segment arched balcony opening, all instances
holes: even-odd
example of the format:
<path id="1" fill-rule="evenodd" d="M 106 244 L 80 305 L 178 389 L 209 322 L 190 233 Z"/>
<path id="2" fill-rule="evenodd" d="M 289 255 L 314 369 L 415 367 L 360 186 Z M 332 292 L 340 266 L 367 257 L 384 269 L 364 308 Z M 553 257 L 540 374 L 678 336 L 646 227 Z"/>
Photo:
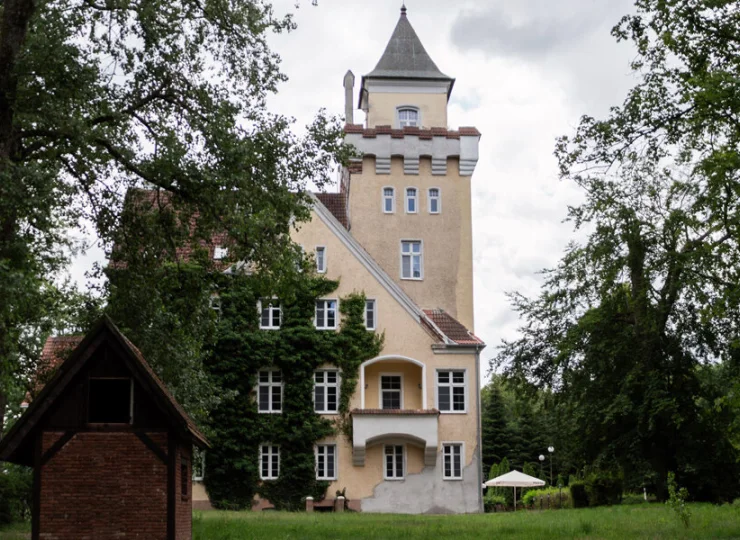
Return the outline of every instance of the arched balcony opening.
<path id="1" fill-rule="evenodd" d="M 361 409 L 380 410 L 422 410 L 426 408 L 427 400 L 426 367 L 424 363 L 408 357 L 388 355 L 374 358 L 363 363 L 360 368 Z"/>

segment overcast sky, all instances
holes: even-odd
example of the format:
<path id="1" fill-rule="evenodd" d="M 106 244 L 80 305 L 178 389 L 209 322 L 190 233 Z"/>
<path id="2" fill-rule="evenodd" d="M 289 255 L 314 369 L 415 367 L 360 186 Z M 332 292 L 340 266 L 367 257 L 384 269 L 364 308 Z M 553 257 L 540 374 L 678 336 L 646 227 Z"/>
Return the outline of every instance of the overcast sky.
<path id="1" fill-rule="evenodd" d="M 630 44 L 617 44 L 608 31 L 632 6 L 628 0 L 406 0 L 409 20 L 440 70 L 457 80 L 449 106 L 449 127 L 474 126 L 481 130 L 480 157 L 473 179 L 473 213 L 476 333 L 489 344 L 482 357 L 491 358 L 502 338 L 515 337 L 518 322 L 505 297 L 507 290 L 536 295 L 540 285 L 539 270 L 556 265 L 568 240 L 573 237 L 571 225 L 562 223 L 568 204 L 578 203 L 580 195 L 575 187 L 559 180 L 553 153 L 556 136 L 573 133 L 581 115 L 603 116 L 611 105 L 620 104 L 634 81 L 628 66 L 634 54 Z M 276 13 L 295 12 L 298 30 L 272 38 L 272 46 L 283 58 L 282 69 L 290 78 L 270 102 L 272 111 L 297 118 L 298 125 L 306 125 L 321 107 L 336 115 L 343 115 L 343 75 L 350 68 L 358 78 L 374 69 L 399 18 L 400 0 L 318 0 L 318 7 L 313 7 L 310 0 L 301 0 L 297 10 L 295 0 L 274 0 Z M 76 262 L 71 275 L 80 282 L 93 260 L 100 260 L 100 250 L 94 249 Z M 355 123 L 364 122 L 364 113 L 356 110 Z"/>

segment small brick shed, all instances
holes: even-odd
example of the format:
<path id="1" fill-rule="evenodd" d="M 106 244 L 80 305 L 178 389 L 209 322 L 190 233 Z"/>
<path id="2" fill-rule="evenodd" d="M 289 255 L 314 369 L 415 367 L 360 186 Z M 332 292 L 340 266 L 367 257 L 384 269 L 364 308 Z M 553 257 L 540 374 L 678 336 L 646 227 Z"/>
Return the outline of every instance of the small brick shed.
<path id="1" fill-rule="evenodd" d="M 32 538 L 54 540 L 103 540 L 116 538 L 158 540 L 190 540 L 192 536 L 192 509 L 191 460 L 193 444 L 205 448 L 209 443 L 151 369 L 138 350 L 118 329 L 108 317 L 103 317 L 60 366 L 53 377 L 0 443 L 0 460 L 34 467 L 34 505 L 32 515 Z"/>

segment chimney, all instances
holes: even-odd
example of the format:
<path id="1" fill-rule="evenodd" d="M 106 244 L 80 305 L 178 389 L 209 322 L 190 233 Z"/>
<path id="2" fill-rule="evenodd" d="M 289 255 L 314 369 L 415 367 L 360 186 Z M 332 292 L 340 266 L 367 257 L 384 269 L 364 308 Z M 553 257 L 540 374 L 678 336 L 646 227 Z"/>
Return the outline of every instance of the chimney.
<path id="1" fill-rule="evenodd" d="M 348 70 L 344 77 L 345 99 L 345 124 L 354 124 L 353 111 L 353 97 L 355 77 L 351 70 Z"/>

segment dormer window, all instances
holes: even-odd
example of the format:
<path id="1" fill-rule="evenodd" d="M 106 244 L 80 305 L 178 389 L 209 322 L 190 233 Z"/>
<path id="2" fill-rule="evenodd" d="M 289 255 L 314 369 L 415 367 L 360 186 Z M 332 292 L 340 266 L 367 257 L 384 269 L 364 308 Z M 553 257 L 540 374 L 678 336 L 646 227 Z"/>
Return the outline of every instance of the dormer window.
<path id="1" fill-rule="evenodd" d="M 420 127 L 420 119 L 419 110 L 415 108 L 411 107 L 402 107 L 398 109 L 398 124 L 400 128 L 409 127 Z"/>

